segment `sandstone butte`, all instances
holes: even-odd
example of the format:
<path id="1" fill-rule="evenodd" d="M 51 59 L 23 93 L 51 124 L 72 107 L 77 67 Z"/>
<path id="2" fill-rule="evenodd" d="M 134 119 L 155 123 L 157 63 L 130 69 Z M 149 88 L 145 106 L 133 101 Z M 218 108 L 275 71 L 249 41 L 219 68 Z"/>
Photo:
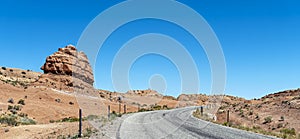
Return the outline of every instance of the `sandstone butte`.
<path id="1" fill-rule="evenodd" d="M 55 89 L 73 92 L 74 91 L 89 93 L 94 91 L 93 85 L 94 81 L 94 77 L 93 72 L 88 59 L 85 53 L 79 51 L 72 45 L 68 45 L 63 48 L 59 48 L 58 51 L 47 57 L 45 63 L 41 68 L 44 72 L 36 83 L 36 85 L 50 87 Z"/>

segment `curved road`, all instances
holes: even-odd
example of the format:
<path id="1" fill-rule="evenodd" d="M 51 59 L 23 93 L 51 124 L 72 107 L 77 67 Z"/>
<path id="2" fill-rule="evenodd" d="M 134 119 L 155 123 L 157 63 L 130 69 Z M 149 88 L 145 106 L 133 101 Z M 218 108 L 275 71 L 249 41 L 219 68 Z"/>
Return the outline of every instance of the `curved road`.
<path id="1" fill-rule="evenodd" d="M 273 138 L 273 137 L 261 135 L 249 132 L 231 128 L 222 126 L 197 119 L 191 116 L 193 110 L 195 110 L 195 107 L 188 107 L 190 108 L 185 108 L 163 111 L 158 111 L 138 113 L 132 115 L 125 119 L 119 128 L 117 135 L 117 139 L 158 139 L 162 138 L 171 139 L 194 139 L 204 138 L 215 139 L 260 139 Z"/>

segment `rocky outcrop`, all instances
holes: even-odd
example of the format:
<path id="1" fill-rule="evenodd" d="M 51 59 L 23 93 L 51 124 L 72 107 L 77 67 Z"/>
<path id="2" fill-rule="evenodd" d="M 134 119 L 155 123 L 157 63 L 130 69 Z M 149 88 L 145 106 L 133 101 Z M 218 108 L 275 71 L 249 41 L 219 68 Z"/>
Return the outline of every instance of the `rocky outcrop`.
<path id="1" fill-rule="evenodd" d="M 162 95 L 156 91 L 154 90 L 149 89 L 145 90 L 131 90 L 127 92 L 126 93 L 126 94 L 131 95 L 146 96 L 163 97 L 162 96 Z"/>
<path id="2" fill-rule="evenodd" d="M 58 51 L 47 57 L 45 64 L 41 68 L 44 72 L 39 79 L 34 85 L 40 86 L 44 86 L 60 90 L 83 92 L 93 92 L 94 90 L 93 86 L 94 80 L 93 72 L 88 60 L 87 56 L 82 52 L 78 52 L 74 45 L 69 45 L 64 48 L 59 48 Z"/>
<path id="3" fill-rule="evenodd" d="M 202 100 L 200 101 L 206 102 L 208 100 L 208 96 L 201 94 L 182 94 L 178 96 L 177 99 L 179 101 L 197 101 Z"/>
<path id="4" fill-rule="evenodd" d="M 83 52 L 78 52 L 76 48 L 72 45 L 69 45 L 64 48 L 59 48 L 58 52 L 56 52 L 46 58 L 46 62 L 45 63 L 41 68 L 44 72 L 46 74 L 50 73 L 58 75 L 65 75 L 72 76 L 81 80 L 91 85 L 93 85 L 94 81 L 93 73 L 87 57 Z"/>

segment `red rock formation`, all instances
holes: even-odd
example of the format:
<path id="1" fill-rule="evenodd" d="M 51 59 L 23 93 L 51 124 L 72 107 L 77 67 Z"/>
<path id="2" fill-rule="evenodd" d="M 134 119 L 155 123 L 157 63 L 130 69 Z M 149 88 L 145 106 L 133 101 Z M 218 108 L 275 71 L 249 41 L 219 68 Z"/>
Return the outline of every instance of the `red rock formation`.
<path id="1" fill-rule="evenodd" d="M 71 45 L 69 45 L 64 48 L 59 48 L 58 52 L 56 52 L 53 54 L 47 57 L 46 62 L 41 68 L 44 72 L 46 74 L 50 73 L 58 75 L 65 75 L 72 76 L 81 80 L 91 85 L 93 85 L 94 81 L 93 73 L 87 57 L 83 52 L 78 52 L 76 48 Z"/>
<path id="2" fill-rule="evenodd" d="M 57 52 L 47 57 L 45 64 L 40 68 L 45 72 L 40 77 L 38 81 L 33 84 L 35 86 L 43 86 L 59 90 L 63 90 L 71 92 L 78 92 L 86 94 L 90 94 L 91 92 L 96 93 L 93 87 L 94 79 L 93 73 L 87 57 L 83 52 L 78 52 L 76 48 L 72 45 L 69 45 L 64 48 L 59 48 Z"/>

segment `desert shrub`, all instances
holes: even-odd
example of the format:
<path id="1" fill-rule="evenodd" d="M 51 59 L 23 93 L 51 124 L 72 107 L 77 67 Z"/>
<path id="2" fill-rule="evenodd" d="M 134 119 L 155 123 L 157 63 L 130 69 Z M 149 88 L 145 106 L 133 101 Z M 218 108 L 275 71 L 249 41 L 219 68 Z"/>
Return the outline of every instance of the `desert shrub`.
<path id="1" fill-rule="evenodd" d="M 281 116 L 280 120 L 278 121 L 284 121 L 285 120 L 284 116 Z"/>
<path id="2" fill-rule="evenodd" d="M 13 72 L 13 69 L 8 70 L 11 72 Z"/>
<path id="3" fill-rule="evenodd" d="M 13 114 L 17 114 L 19 112 L 17 110 L 13 109 L 12 109 L 9 111 Z"/>
<path id="4" fill-rule="evenodd" d="M 151 110 L 143 108 L 139 109 L 138 112 L 140 112 L 151 111 Z"/>
<path id="5" fill-rule="evenodd" d="M 86 120 L 93 120 L 101 118 L 100 117 L 96 115 L 89 115 L 85 118 L 83 119 Z"/>
<path id="6" fill-rule="evenodd" d="M 143 104 L 142 107 L 147 107 L 147 104 Z"/>
<path id="7" fill-rule="evenodd" d="M 111 115 L 110 113 L 110 118 L 108 119 L 113 120 L 117 117 L 118 117 L 118 114 L 114 111 L 112 111 Z"/>
<path id="8" fill-rule="evenodd" d="M 157 110 L 161 110 L 162 107 L 160 105 L 156 105 L 152 107 L 154 108 L 152 109 Z"/>
<path id="9" fill-rule="evenodd" d="M 6 110 L 10 110 L 13 109 L 13 106 L 9 105 L 8 104 L 8 109 Z"/>
<path id="10" fill-rule="evenodd" d="M 69 118 L 64 118 L 60 121 L 63 122 L 75 122 L 79 121 L 79 118 L 73 117 L 67 117 Z"/>
<path id="11" fill-rule="evenodd" d="M 92 137 L 90 136 L 94 133 L 92 129 L 92 128 L 86 128 L 85 132 L 83 133 L 83 137 Z"/>
<path id="12" fill-rule="evenodd" d="M 225 126 L 232 127 L 233 124 L 230 122 L 224 122 L 223 125 Z"/>
<path id="13" fill-rule="evenodd" d="M 262 106 L 262 104 L 257 104 L 256 106 L 257 108 L 261 108 Z"/>
<path id="14" fill-rule="evenodd" d="M 37 123 L 33 120 L 27 117 L 21 117 L 19 123 L 22 125 L 33 125 Z"/>
<path id="15" fill-rule="evenodd" d="M 2 70 L 6 70 L 6 67 L 2 67 Z"/>
<path id="16" fill-rule="evenodd" d="M 256 130 L 260 130 L 262 128 L 258 126 L 253 126 L 253 129 Z"/>
<path id="17" fill-rule="evenodd" d="M 296 135 L 296 132 L 294 128 L 290 129 L 284 128 L 286 129 L 281 129 L 280 132 L 284 134 L 292 135 Z"/>
<path id="18" fill-rule="evenodd" d="M 240 115 L 241 115 L 245 112 L 241 109 L 239 110 L 240 112 L 239 116 Z"/>
<path id="19" fill-rule="evenodd" d="M 25 105 L 25 101 L 22 99 L 21 98 L 18 102 L 18 104 Z"/>
<path id="20" fill-rule="evenodd" d="M 283 123 L 279 123 L 277 126 L 277 128 L 282 128 L 283 127 Z"/>
<path id="21" fill-rule="evenodd" d="M 272 122 L 272 118 L 273 117 L 269 116 L 265 118 L 264 119 L 264 123 L 263 124 L 271 123 Z"/>
<path id="22" fill-rule="evenodd" d="M 18 105 L 14 105 L 13 109 L 14 109 L 18 111 L 20 111 L 22 108 L 22 106 Z"/>
<path id="23" fill-rule="evenodd" d="M 137 105 L 139 103 L 134 102 L 130 103 L 133 105 Z"/>
<path id="24" fill-rule="evenodd" d="M 18 115 L 18 116 L 23 117 L 27 117 L 28 115 L 29 114 L 21 113 L 19 114 Z"/>
<path id="25" fill-rule="evenodd" d="M 283 99 L 282 104 L 288 104 L 290 102 L 286 100 L 284 100 Z"/>
<path id="26" fill-rule="evenodd" d="M 167 105 L 163 105 L 163 109 L 168 109 L 168 106 Z"/>
<path id="27" fill-rule="evenodd" d="M 200 114 L 200 109 L 198 107 L 195 112 L 195 114 Z"/>
<path id="28" fill-rule="evenodd" d="M 0 123 L 2 124 L 6 124 L 10 126 L 17 126 L 18 125 L 17 118 L 16 116 L 12 115 L 1 115 L 0 118 Z"/>
<path id="29" fill-rule="evenodd" d="M 26 74 L 26 72 L 22 71 L 21 74 Z"/>
<path id="30" fill-rule="evenodd" d="M 260 118 L 258 114 L 257 113 L 255 119 L 258 120 L 260 120 Z"/>
<path id="31" fill-rule="evenodd" d="M 14 102 L 13 98 L 9 98 L 8 100 L 8 104 L 9 103 L 13 104 Z"/>
<path id="32" fill-rule="evenodd" d="M 249 115 L 253 115 L 253 111 L 251 110 L 249 113 Z"/>

